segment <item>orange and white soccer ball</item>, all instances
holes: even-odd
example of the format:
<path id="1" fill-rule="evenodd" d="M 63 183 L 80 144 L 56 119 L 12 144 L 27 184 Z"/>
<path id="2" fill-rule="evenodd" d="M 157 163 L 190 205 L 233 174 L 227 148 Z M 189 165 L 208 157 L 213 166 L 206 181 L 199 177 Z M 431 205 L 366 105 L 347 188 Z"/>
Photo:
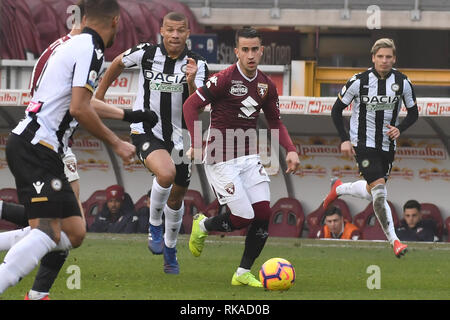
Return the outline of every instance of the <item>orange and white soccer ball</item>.
<path id="1" fill-rule="evenodd" d="M 287 290 L 293 286 L 295 281 L 295 270 L 293 266 L 290 262 L 285 259 L 281 258 L 273 258 L 266 261 L 262 266 L 259 273 L 259 278 L 265 289 L 270 290 Z"/>

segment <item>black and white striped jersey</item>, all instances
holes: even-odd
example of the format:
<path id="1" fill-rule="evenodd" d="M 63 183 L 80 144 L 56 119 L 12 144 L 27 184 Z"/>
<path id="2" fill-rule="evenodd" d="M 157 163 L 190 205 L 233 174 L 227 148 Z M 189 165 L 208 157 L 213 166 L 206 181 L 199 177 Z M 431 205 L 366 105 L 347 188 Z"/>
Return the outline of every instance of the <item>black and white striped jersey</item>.
<path id="1" fill-rule="evenodd" d="M 206 60 L 199 55 L 185 48 L 178 59 L 173 59 L 168 56 L 163 44 L 157 45 L 153 45 L 146 43 L 142 43 L 130 49 L 124 53 L 122 61 L 126 67 L 140 66 L 139 86 L 133 110 L 140 110 L 149 109 L 153 111 L 158 115 L 159 121 L 153 128 L 146 127 L 143 123 L 130 124 L 131 132 L 135 134 L 142 134 L 152 132 L 155 137 L 170 144 L 173 142 L 174 149 L 183 149 L 182 129 L 187 129 L 184 120 L 182 108 L 183 104 L 189 95 L 189 89 L 186 81 L 185 70 L 187 63 L 187 58 L 191 58 L 196 61 L 198 69 L 195 80 L 195 83 L 198 88 L 204 85 L 208 77 L 208 71 Z"/>
<path id="2" fill-rule="evenodd" d="M 358 146 L 374 148 L 386 151 L 393 151 L 396 147 L 396 142 L 390 140 L 386 133 L 388 130 L 387 125 L 398 126 L 398 116 L 403 101 L 407 109 L 416 105 L 416 99 L 412 85 L 406 75 L 393 68 L 383 80 L 373 67 L 364 72 L 354 75 L 342 89 L 338 96 L 342 103 L 348 105 L 354 100 L 350 122 L 350 140 L 353 146 Z"/>
<path id="3" fill-rule="evenodd" d="M 61 154 L 66 152 L 69 139 L 78 125 L 77 121 L 70 114 L 70 105 L 73 87 L 84 87 L 93 92 L 97 86 L 99 77 L 104 69 L 104 42 L 97 32 L 89 28 L 85 28 L 82 33 L 59 45 L 48 59 L 38 81 L 32 98 L 25 112 L 25 118 L 19 122 L 12 132 L 23 137 L 32 144 L 39 143 Z"/>

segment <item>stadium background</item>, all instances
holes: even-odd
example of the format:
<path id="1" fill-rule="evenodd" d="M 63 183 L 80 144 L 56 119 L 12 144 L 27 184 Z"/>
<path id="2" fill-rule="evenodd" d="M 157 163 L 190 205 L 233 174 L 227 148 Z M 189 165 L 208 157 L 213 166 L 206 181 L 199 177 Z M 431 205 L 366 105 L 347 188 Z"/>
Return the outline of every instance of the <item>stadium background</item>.
<path id="1" fill-rule="evenodd" d="M 450 1 L 431 0 L 427 1 L 403 0 L 398 1 L 290 0 L 221 0 L 152 0 L 122 0 L 120 29 L 114 46 L 106 51 L 107 61 L 139 42 L 158 42 L 162 17 L 169 11 L 182 11 L 189 17 L 192 33 L 189 43 L 192 49 L 207 57 L 211 71 L 217 71 L 234 62 L 233 45 L 234 30 L 244 25 L 251 25 L 261 29 L 266 47 L 262 70 L 270 74 L 277 85 L 280 94 L 283 119 L 298 148 L 302 164 L 299 174 L 293 176 L 284 174 L 282 160 L 279 170 L 271 173 L 272 206 L 281 198 L 290 197 L 300 201 L 302 214 L 306 217 L 318 208 L 329 187 L 330 176 L 337 175 L 347 182 L 358 177 L 354 160 L 341 158 L 338 151 L 339 141 L 330 117 L 330 111 L 336 95 L 348 78 L 371 65 L 369 50 L 374 41 L 381 37 L 392 37 L 397 44 L 398 58 L 397 67 L 409 77 L 415 86 L 420 109 L 420 120 L 401 137 L 399 150 L 389 185 L 389 199 L 400 219 L 402 203 L 411 198 L 436 205 L 443 220 L 450 219 L 450 65 Z M 2 0 L 0 11 L 0 189 L 14 188 L 14 182 L 5 161 L 4 149 L 8 133 L 23 116 L 24 108 L 29 98 L 27 89 L 35 59 L 53 41 L 68 32 L 66 25 L 70 0 Z M 150 187 L 152 178 L 138 162 L 125 167 L 107 146 L 81 129 L 77 133 L 74 149 L 78 159 L 81 179 L 81 200 L 86 201 L 96 191 L 116 183 L 122 184 L 136 203 Z M 131 107 L 137 84 L 137 69 L 124 72 L 108 92 L 107 101 L 122 107 Z M 200 192 L 205 204 L 213 203 L 214 197 L 207 183 L 202 167 L 197 165 L 193 169 L 193 176 L 190 189 Z M 368 202 L 343 197 L 353 217 L 366 208 Z M 126 124 L 116 121 L 107 121 L 108 125 L 124 137 L 129 136 Z M 303 237 L 308 237 L 308 224 L 304 220 Z M 7 190 L 0 193 L 5 198 L 11 195 Z M 205 112 L 201 117 L 206 122 L 209 117 Z M 287 222 L 297 224 L 296 216 Z"/>

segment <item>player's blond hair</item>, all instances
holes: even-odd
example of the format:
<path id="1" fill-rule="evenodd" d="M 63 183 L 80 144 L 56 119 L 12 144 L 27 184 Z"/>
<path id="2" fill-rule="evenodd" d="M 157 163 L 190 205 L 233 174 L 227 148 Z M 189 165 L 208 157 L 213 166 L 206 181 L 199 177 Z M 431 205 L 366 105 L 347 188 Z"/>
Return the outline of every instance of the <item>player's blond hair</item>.
<path id="1" fill-rule="evenodd" d="M 378 39 L 374 44 L 371 49 L 371 54 L 374 55 L 378 52 L 379 49 L 384 48 L 391 48 L 393 51 L 394 57 L 396 54 L 396 49 L 395 45 L 394 40 L 393 40 L 389 38 L 380 38 L 382 39 Z"/>

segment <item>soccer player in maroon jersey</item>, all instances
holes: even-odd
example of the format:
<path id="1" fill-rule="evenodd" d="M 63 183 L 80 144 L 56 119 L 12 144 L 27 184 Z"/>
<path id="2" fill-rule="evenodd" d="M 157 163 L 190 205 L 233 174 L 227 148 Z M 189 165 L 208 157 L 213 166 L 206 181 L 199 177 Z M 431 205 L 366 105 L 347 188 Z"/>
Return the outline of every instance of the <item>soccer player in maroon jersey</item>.
<path id="1" fill-rule="evenodd" d="M 250 271 L 255 260 L 262 251 L 268 236 L 268 224 L 271 216 L 269 178 L 257 152 L 256 141 L 251 139 L 252 131 L 256 133 L 256 125 L 260 110 L 264 111 L 269 127 L 279 131 L 279 142 L 287 151 L 287 173 L 296 173 L 300 163 L 296 149 L 291 140 L 286 128 L 281 121 L 276 87 L 266 74 L 257 69 L 264 50 L 260 33 L 252 28 L 244 28 L 237 31 L 235 52 L 238 59 L 237 63 L 211 77 L 205 86 L 198 89 L 185 103 L 183 108 L 186 125 L 191 135 L 191 148 L 187 154 L 194 159 L 201 157 L 201 138 L 194 135 L 194 124 L 198 119 L 198 111 L 211 103 L 211 117 L 208 142 L 205 151 L 205 172 L 220 204 L 227 204 L 232 214 L 222 214 L 208 219 L 202 214 L 197 214 L 194 219 L 189 245 L 191 253 L 197 257 L 201 254 L 206 236 L 211 231 L 229 231 L 249 227 L 245 242 L 244 252 L 240 264 L 232 278 L 231 285 L 249 285 L 255 287 L 263 287 Z"/>

